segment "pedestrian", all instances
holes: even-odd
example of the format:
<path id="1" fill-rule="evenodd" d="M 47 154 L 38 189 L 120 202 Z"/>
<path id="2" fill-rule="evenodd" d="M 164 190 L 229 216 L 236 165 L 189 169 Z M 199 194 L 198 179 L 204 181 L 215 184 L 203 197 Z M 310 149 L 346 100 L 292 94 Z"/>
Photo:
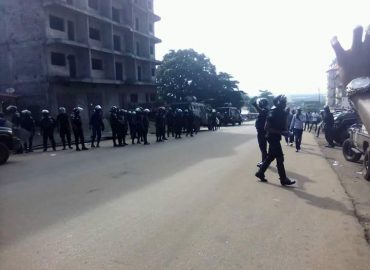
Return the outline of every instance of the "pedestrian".
<path id="1" fill-rule="evenodd" d="M 120 109 L 118 113 L 118 124 L 117 128 L 118 134 L 117 133 L 118 139 L 118 145 L 123 147 L 127 145 L 126 141 L 126 137 L 128 129 L 128 124 L 127 113 L 124 109 Z"/>
<path id="2" fill-rule="evenodd" d="M 311 117 L 311 112 L 306 112 L 305 117 L 304 126 L 304 130 L 305 132 L 307 128 L 308 131 L 310 125 Z"/>
<path id="3" fill-rule="evenodd" d="M 136 114 L 135 116 L 136 120 L 136 124 L 137 140 L 136 144 L 141 144 L 142 141 L 144 141 L 143 138 L 144 127 L 143 120 L 142 108 L 139 107 L 135 109 Z"/>
<path id="4" fill-rule="evenodd" d="M 334 119 L 333 115 L 330 111 L 329 105 L 328 107 L 327 104 L 324 108 L 324 116 L 323 120 L 325 127 L 325 138 L 328 143 L 329 144 L 325 147 L 334 148 L 335 146 L 333 139 L 333 135 Z"/>
<path id="5" fill-rule="evenodd" d="M 319 137 L 321 129 L 322 130 L 324 130 L 324 121 L 323 123 L 324 115 L 324 111 L 320 111 L 320 115 L 318 119 L 318 121 L 319 123 L 317 128 L 316 137 Z"/>
<path id="6" fill-rule="evenodd" d="M 32 115 L 31 111 L 27 110 L 23 110 L 21 113 L 21 121 L 20 125 L 22 129 L 24 129 L 27 133 L 26 138 L 24 138 L 24 149 L 26 153 L 29 152 L 33 152 L 33 148 L 32 150 L 33 144 L 33 139 L 35 132 L 35 122 L 32 116 Z"/>
<path id="7" fill-rule="evenodd" d="M 116 142 L 118 135 L 118 109 L 116 106 L 112 106 L 110 110 L 110 124 L 112 132 L 112 137 L 113 145 L 114 147 L 118 147 L 117 140 Z"/>
<path id="8" fill-rule="evenodd" d="M 300 152 L 299 151 L 301 148 L 302 135 L 303 133 L 304 119 L 301 108 L 299 107 L 297 108 L 297 112 L 298 113 L 294 114 L 292 121 L 291 120 L 290 130 L 293 130 L 295 140 L 296 152 Z"/>
<path id="9" fill-rule="evenodd" d="M 194 119 L 194 115 L 192 111 L 190 110 L 185 110 L 185 112 L 184 119 L 186 127 L 186 137 L 190 135 L 192 138 L 193 136 L 193 131 Z"/>
<path id="10" fill-rule="evenodd" d="M 317 112 L 313 112 L 311 118 L 312 118 L 311 125 L 309 131 L 310 133 L 313 127 L 314 125 L 315 127 L 314 131 L 316 132 L 317 131 L 317 127 L 318 123 L 319 115 Z"/>
<path id="11" fill-rule="evenodd" d="M 293 109 L 291 113 L 289 106 L 286 110 L 287 116 L 287 123 L 286 121 L 287 126 L 287 130 L 289 130 L 289 132 L 288 136 L 285 136 L 286 145 L 288 145 L 292 146 L 293 144 L 294 139 L 294 135 L 292 131 L 293 130 L 290 130 L 291 123 L 293 118 L 293 116 L 295 113 L 295 111 Z"/>
<path id="12" fill-rule="evenodd" d="M 91 147 L 95 149 L 95 139 L 97 143 L 96 146 L 98 148 L 99 148 L 102 134 L 102 131 L 104 131 L 105 127 L 103 120 L 102 113 L 102 108 L 100 105 L 96 105 L 94 109 L 94 111 L 90 119 L 89 125 L 92 130 L 91 143 Z"/>
<path id="13" fill-rule="evenodd" d="M 262 157 L 261 161 L 256 166 L 260 167 L 267 156 L 267 141 L 265 127 L 266 119 L 269 111 L 268 106 L 268 100 L 264 98 L 259 98 L 261 99 L 255 100 L 252 104 L 253 106 L 259 114 L 255 123 L 255 125 L 257 132 L 257 139 L 260 150 Z"/>
<path id="14" fill-rule="evenodd" d="M 8 106 L 5 110 L 11 114 L 11 117 L 12 129 L 15 131 L 19 129 L 21 122 L 21 117 L 17 107 L 18 106 L 12 105 Z"/>
<path id="15" fill-rule="evenodd" d="M 148 109 L 144 109 L 143 114 L 143 125 L 144 129 L 143 131 L 144 145 L 148 145 L 150 144 L 147 139 L 148 134 L 149 130 L 149 116 L 150 110 Z"/>
<path id="16" fill-rule="evenodd" d="M 75 139 L 76 151 L 87 150 L 89 149 L 85 146 L 85 144 L 83 128 L 82 120 L 80 114 L 80 113 L 83 109 L 81 107 L 77 107 L 73 109 L 73 113 L 71 116 L 71 122 L 72 128 L 74 135 Z M 81 148 L 80 150 L 79 144 L 81 144 Z"/>
<path id="17" fill-rule="evenodd" d="M 273 160 L 276 159 L 278 172 L 280 179 L 281 185 L 285 186 L 294 184 L 296 182 L 289 179 L 286 175 L 284 164 L 284 156 L 281 145 L 281 136 L 285 136 L 287 134 L 286 125 L 286 116 L 285 109 L 287 101 L 286 97 L 284 95 L 275 96 L 274 101 L 275 108 L 271 109 L 268 114 L 266 121 L 265 129 L 267 133 L 267 139 L 269 143 L 269 148 L 267 156 L 260 167 L 259 171 L 254 175 L 257 177 L 263 182 L 267 182 L 267 179 L 265 177 L 265 172 Z"/>
<path id="18" fill-rule="evenodd" d="M 48 147 L 48 140 L 50 140 L 52 147 L 53 151 L 56 151 L 56 144 L 54 138 L 54 131 L 56 124 L 56 123 L 55 119 L 51 117 L 49 111 L 45 109 L 41 111 L 42 115 L 42 118 L 39 125 L 40 125 L 41 132 L 43 137 L 43 151 L 46 152 Z"/>
<path id="19" fill-rule="evenodd" d="M 73 149 L 71 139 L 71 125 L 69 116 L 66 112 L 66 108 L 64 107 L 60 107 L 59 109 L 59 113 L 57 117 L 57 125 L 59 132 L 60 137 L 62 142 L 63 148 L 63 150 L 66 150 L 66 143 L 68 143 L 68 145 L 69 149 Z"/>

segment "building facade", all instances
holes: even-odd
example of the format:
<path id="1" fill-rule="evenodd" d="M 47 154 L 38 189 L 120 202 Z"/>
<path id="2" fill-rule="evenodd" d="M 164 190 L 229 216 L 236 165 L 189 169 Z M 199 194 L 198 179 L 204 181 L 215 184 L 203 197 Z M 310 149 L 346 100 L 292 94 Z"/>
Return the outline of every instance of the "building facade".
<path id="1" fill-rule="evenodd" d="M 346 97 L 346 92 L 345 88 L 340 81 L 339 70 L 336 60 L 334 60 L 327 71 L 327 104 L 330 108 L 335 109 L 348 108 L 350 107 L 347 96 Z"/>
<path id="2" fill-rule="evenodd" d="M 63 106 L 69 110 L 78 105 L 85 109 L 85 114 L 90 112 L 95 105 L 99 104 L 106 108 L 116 104 L 122 108 L 155 101 L 156 88 L 155 81 L 156 65 L 160 64 L 155 58 L 155 45 L 161 41 L 154 35 L 155 23 L 161 19 L 153 11 L 153 0 L 34 0 L 30 1 L 18 0 L 1 0 L 0 5 L 0 32 L 0 92 L 13 87 L 20 107 L 26 107 L 35 113 L 39 112 L 44 108 L 50 109 L 52 113 L 56 113 L 58 107 Z"/>

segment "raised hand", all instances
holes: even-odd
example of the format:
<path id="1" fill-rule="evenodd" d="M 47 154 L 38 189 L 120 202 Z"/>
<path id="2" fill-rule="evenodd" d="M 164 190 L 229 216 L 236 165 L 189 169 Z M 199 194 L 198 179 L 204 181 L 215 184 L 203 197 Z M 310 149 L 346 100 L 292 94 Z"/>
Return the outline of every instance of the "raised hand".
<path id="1" fill-rule="evenodd" d="M 354 29 L 353 34 L 353 40 L 351 49 L 345 51 L 336 37 L 331 40 L 331 43 L 336 55 L 339 68 L 340 68 L 340 75 L 343 85 L 346 86 L 352 80 L 356 78 L 365 76 L 370 77 L 370 26 L 366 29 L 364 41 L 362 40 L 363 34 L 363 29 L 360 25 Z"/>

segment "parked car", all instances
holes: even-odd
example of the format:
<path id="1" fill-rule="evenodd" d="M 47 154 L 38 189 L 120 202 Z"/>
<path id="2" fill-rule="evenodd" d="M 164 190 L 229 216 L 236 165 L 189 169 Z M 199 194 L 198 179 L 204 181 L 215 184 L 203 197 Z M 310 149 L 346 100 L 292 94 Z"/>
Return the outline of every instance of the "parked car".
<path id="1" fill-rule="evenodd" d="M 334 129 L 333 134 L 334 140 L 337 144 L 342 145 L 345 140 L 349 137 L 348 129 L 353 125 L 361 122 L 357 113 L 352 111 L 343 111 L 345 112 L 341 112 L 334 114 Z"/>
<path id="2" fill-rule="evenodd" d="M 240 111 L 235 107 L 221 107 L 216 110 L 220 113 L 221 117 L 220 122 L 221 120 L 221 124 L 227 126 L 225 125 L 231 124 L 234 126 L 237 122 L 240 126 L 243 121 Z"/>
<path id="3" fill-rule="evenodd" d="M 22 145 L 19 139 L 13 135 L 13 132 L 11 128 L 5 127 L 0 127 L 0 165 L 6 163 L 11 153 L 21 152 L 22 150 Z"/>
<path id="4" fill-rule="evenodd" d="M 363 175 L 365 179 L 370 181 L 370 172 L 369 168 L 370 162 L 370 151 L 369 147 L 370 141 L 370 136 L 366 129 L 363 125 L 359 124 L 355 124 L 350 128 L 348 130 L 349 138 L 345 140 L 343 144 L 342 151 L 344 156 L 347 161 L 356 162 L 360 159 L 362 155 L 364 155 L 363 166 Z"/>

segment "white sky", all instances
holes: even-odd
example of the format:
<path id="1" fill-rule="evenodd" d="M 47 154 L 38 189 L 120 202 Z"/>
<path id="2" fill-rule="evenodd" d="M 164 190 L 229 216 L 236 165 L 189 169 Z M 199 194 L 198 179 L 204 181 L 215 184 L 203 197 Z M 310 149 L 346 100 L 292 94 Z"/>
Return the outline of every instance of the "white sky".
<path id="1" fill-rule="evenodd" d="M 351 45 L 353 28 L 357 25 L 367 26 L 370 22 L 370 0 L 313 0 L 307 1 L 295 0 L 154 0 L 155 11 L 162 19 L 156 26 L 156 36 L 162 39 L 162 43 L 157 45 L 156 53 L 159 60 L 171 49 L 175 50 L 192 48 L 198 52 L 207 55 L 219 71 L 227 72 L 240 82 L 240 89 L 251 95 L 257 94 L 259 89 L 267 89 L 275 93 L 317 93 L 319 87 L 322 93 L 326 91 L 326 71 L 330 63 L 335 56 L 330 44 L 330 40 L 335 34 L 346 49 Z"/>

